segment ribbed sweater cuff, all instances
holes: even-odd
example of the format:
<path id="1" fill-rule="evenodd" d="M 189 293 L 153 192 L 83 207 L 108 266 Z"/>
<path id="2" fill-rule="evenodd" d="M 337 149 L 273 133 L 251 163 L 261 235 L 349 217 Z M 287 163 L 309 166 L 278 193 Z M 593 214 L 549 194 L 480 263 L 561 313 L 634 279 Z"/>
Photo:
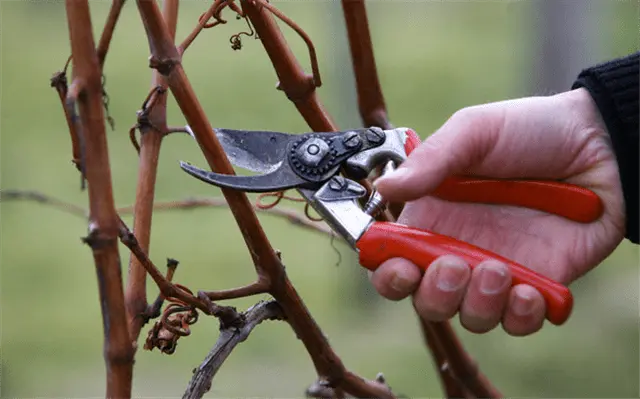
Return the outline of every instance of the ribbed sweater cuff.
<path id="1" fill-rule="evenodd" d="M 640 201 L 639 188 L 639 132 L 638 120 L 639 112 L 639 84 L 640 52 L 634 54 L 591 67 L 582 71 L 573 85 L 572 89 L 583 87 L 589 91 L 600 111 L 609 133 L 617 160 L 622 184 L 627 217 L 626 238 L 635 243 L 640 243 L 639 230 L 640 219 L 639 214 Z"/>

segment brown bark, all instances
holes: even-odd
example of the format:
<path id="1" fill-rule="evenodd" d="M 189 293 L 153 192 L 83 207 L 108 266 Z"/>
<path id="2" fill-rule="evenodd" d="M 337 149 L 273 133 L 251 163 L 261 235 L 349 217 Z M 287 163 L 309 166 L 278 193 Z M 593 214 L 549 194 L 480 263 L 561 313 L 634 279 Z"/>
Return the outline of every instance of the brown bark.
<path id="1" fill-rule="evenodd" d="M 106 396 L 110 398 L 126 398 L 131 396 L 133 357 L 134 352 L 130 340 L 126 321 L 121 270 L 118 248 L 118 240 L 119 220 L 115 211 L 102 105 L 101 70 L 95 49 L 88 0 L 67 0 L 66 5 L 73 61 L 73 68 L 78 90 L 77 104 L 79 109 L 80 122 L 78 128 L 84 143 L 83 166 L 88 184 L 90 211 L 89 235 L 83 240 L 92 248 L 97 275 L 104 330 L 104 355 L 106 363 L 107 383 Z"/>

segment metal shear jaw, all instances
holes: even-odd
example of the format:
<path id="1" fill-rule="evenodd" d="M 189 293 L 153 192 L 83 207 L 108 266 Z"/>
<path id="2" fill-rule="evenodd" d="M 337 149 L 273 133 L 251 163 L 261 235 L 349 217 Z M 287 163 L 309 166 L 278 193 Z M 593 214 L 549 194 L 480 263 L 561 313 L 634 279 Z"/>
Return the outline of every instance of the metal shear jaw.
<path id="1" fill-rule="evenodd" d="M 366 189 L 357 182 L 340 176 L 335 176 L 317 191 L 300 189 L 298 190 L 310 204 L 324 219 L 332 229 L 340 233 L 356 252 L 358 252 L 357 242 L 367 230 L 375 220 L 374 216 L 385 207 L 385 201 L 375 189 L 370 196 L 364 210 L 356 201 L 367 194 Z M 394 170 L 394 161 L 388 161 L 384 168 L 383 174 Z"/>
<path id="2" fill-rule="evenodd" d="M 319 190 L 301 189 L 297 189 L 301 194 L 314 209 L 319 214 L 332 229 L 340 234 L 355 249 L 358 240 L 374 220 L 371 215 L 363 211 L 357 200 L 367 194 L 366 190 L 363 186 L 352 180 L 340 176 L 336 176 L 324 184 Z"/>

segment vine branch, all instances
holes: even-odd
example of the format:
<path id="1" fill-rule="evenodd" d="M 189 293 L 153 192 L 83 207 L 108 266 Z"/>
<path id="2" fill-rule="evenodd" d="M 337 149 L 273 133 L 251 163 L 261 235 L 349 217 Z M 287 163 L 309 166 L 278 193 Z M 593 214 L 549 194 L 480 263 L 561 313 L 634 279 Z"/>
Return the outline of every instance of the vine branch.
<path id="1" fill-rule="evenodd" d="M 97 273 L 104 332 L 104 356 L 106 364 L 107 387 L 106 396 L 110 398 L 125 398 L 131 396 L 132 374 L 134 351 L 130 340 L 126 319 L 120 260 L 117 241 L 119 228 L 119 219 L 115 210 L 102 104 L 101 70 L 96 52 L 92 29 L 88 0 L 65 0 L 73 60 L 74 82 L 83 82 L 72 86 L 78 90 L 73 94 L 79 110 L 78 130 L 83 143 L 83 170 L 87 179 L 90 210 L 89 235 L 83 240 L 92 250 Z M 69 89 L 68 97 L 73 92 Z"/>
<path id="2" fill-rule="evenodd" d="M 135 201 L 133 213 L 134 217 L 133 231 L 143 252 L 150 253 L 151 230 L 155 197 L 155 189 L 161 144 L 167 130 L 167 83 L 164 77 L 156 70 L 152 71 L 151 92 L 143 104 L 142 109 L 138 114 L 138 124 L 141 134 L 141 140 L 139 148 L 139 162 Z M 129 270 L 125 295 L 131 338 L 135 342 L 139 336 L 142 327 L 148 320 L 147 314 L 148 302 L 146 291 L 146 270 L 138 257 L 131 254 L 129 261 Z M 166 24 L 170 40 L 174 39 L 177 26 L 179 0 L 163 0 L 163 17 Z"/>
<path id="3" fill-rule="evenodd" d="M 113 34 L 123 6 L 124 6 L 125 0 L 113 0 L 101 37 L 98 44 L 97 53 L 99 63 L 101 68 L 104 64 Z"/>

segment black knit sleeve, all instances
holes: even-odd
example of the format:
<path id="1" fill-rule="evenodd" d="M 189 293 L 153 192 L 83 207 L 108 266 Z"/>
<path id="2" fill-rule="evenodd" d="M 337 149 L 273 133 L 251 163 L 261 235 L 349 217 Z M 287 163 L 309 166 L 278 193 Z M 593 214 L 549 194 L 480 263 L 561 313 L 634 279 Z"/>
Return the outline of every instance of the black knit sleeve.
<path id="1" fill-rule="evenodd" d="M 601 113 L 610 135 L 613 147 L 618 163 L 625 203 L 627 218 L 626 233 L 625 237 L 636 244 L 640 243 L 639 230 L 639 210 L 640 206 L 639 183 L 639 172 L 640 168 L 639 157 L 640 148 L 639 139 L 639 57 L 640 53 L 636 53 L 591 67 L 582 71 L 573 85 L 572 89 L 583 87 L 589 91 Z"/>

